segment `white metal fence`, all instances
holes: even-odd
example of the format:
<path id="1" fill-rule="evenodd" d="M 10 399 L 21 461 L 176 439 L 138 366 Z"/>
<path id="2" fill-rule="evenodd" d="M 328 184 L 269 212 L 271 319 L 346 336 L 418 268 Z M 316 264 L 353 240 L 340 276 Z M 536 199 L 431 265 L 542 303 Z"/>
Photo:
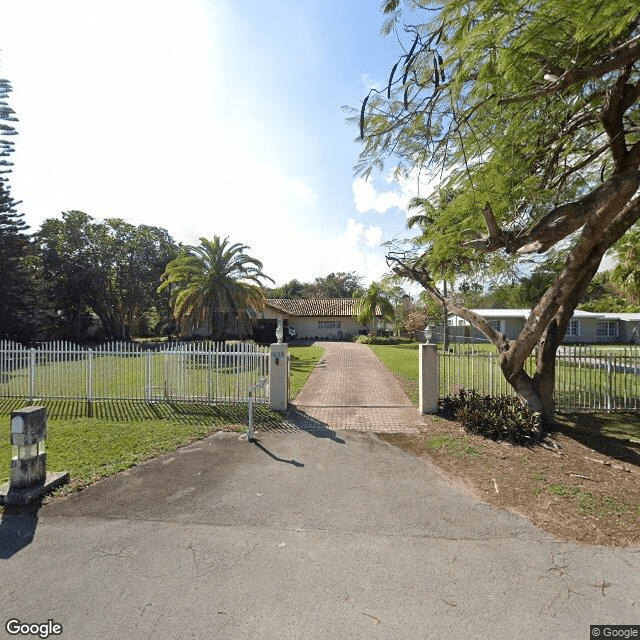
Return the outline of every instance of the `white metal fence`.
<path id="1" fill-rule="evenodd" d="M 569 412 L 608 411 L 640 411 L 640 346 L 607 346 L 590 345 L 585 346 L 561 346 L 558 350 L 556 360 L 555 398 L 557 410 Z M 494 348 L 482 345 L 452 345 L 449 352 L 439 352 L 440 397 L 455 394 L 461 388 L 477 390 L 481 395 L 516 395 L 512 388 L 506 381 L 499 366 L 499 357 Z M 528 359 L 525 369 L 532 375 L 535 370 L 535 355 Z"/>
<path id="2" fill-rule="evenodd" d="M 0 397 L 23 397 L 30 400 L 129 400 L 177 402 L 247 402 L 248 389 L 268 377 L 269 347 L 261 347 L 252 343 L 217 343 L 211 342 L 177 343 L 157 348 L 144 348 L 137 343 L 111 342 L 90 349 L 66 342 L 51 342 L 35 348 L 27 348 L 11 341 L 0 341 Z M 262 387 L 253 393 L 253 402 L 268 402 L 268 388 Z"/>

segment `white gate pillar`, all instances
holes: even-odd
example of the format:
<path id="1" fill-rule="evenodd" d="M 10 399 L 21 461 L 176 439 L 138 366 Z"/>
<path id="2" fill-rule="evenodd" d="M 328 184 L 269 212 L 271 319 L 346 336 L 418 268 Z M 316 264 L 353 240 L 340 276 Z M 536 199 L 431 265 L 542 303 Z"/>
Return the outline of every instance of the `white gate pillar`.
<path id="1" fill-rule="evenodd" d="M 420 414 L 436 413 L 438 409 L 439 383 L 438 360 L 436 345 L 428 344 L 419 344 L 419 409 Z"/>
<path id="2" fill-rule="evenodd" d="M 288 347 L 286 343 L 276 343 L 270 345 L 269 384 L 270 408 L 275 411 L 282 412 L 286 412 L 288 407 Z"/>

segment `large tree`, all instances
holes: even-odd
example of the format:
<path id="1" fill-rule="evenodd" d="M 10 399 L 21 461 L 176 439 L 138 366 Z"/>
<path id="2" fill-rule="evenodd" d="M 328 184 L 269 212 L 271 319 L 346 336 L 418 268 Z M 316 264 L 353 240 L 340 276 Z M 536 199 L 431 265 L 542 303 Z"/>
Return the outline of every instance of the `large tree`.
<path id="1" fill-rule="evenodd" d="M 420 283 L 431 296 L 479 329 L 498 349 L 503 373 L 522 400 L 539 413 L 546 424 L 554 420 L 555 355 L 573 313 L 606 253 L 640 217 L 640 108 L 640 7 L 629 0 L 611 0 L 599 3 L 571 0 L 445 0 L 438 4 L 425 0 L 387 0 L 382 7 L 389 16 L 386 31 L 397 29 L 404 16 L 412 23 L 404 27 L 408 47 L 391 71 L 388 86 L 382 91 L 372 90 L 357 117 L 363 148 L 357 170 L 366 176 L 391 155 L 401 171 L 436 175 L 442 187 L 433 194 L 418 253 L 389 255 L 396 273 Z M 449 277 L 471 276 L 506 269 L 530 254 L 544 254 L 554 247 L 563 254 L 562 269 L 534 306 L 517 340 L 510 340 L 469 309 L 444 296 L 434 282 L 442 277 L 437 268 L 445 261 L 458 266 Z M 536 368 L 531 376 L 525 371 L 524 363 L 535 348 Z M 456 193 L 451 201 L 438 194 Z"/>
<path id="2" fill-rule="evenodd" d="M 60 316 L 59 332 L 66 337 L 83 338 L 88 314 L 92 312 L 99 317 L 106 337 L 110 339 L 128 339 L 136 334 L 145 313 L 152 307 L 161 307 L 169 302 L 158 295 L 157 288 L 167 263 L 178 254 L 178 246 L 165 229 L 145 225 L 135 226 L 118 218 L 114 218 L 98 221 L 82 211 L 63 212 L 61 219 L 47 219 L 34 237 L 43 276 L 50 282 L 53 299 Z"/>
<path id="3" fill-rule="evenodd" d="M 362 290 L 361 283 L 362 277 L 353 272 L 333 272 L 324 277 L 316 277 L 313 283 L 309 284 L 304 297 L 319 299 L 324 298 L 350 298 Z"/>
<path id="4" fill-rule="evenodd" d="M 353 295 L 356 300 L 355 310 L 356 316 L 359 323 L 366 326 L 371 322 L 375 324 L 375 319 L 378 315 L 384 320 L 391 320 L 394 315 L 394 307 L 391 300 L 392 292 L 380 283 L 373 281 L 366 290 L 357 292 Z"/>
<path id="5" fill-rule="evenodd" d="M 37 304 L 41 291 L 29 259 L 30 245 L 26 232 L 28 228 L 23 219 L 23 214 L 16 211 L 19 204 L 11 196 L 8 175 L 11 171 L 12 163 L 9 159 L 14 147 L 13 141 L 9 139 L 17 133 L 13 124 L 17 119 L 7 100 L 12 87 L 6 79 L 0 79 L 0 306 L 0 338 L 10 338 L 26 342 L 33 338 L 38 326 L 39 311 Z"/>
<path id="6" fill-rule="evenodd" d="M 230 244 L 228 238 L 222 240 L 215 235 L 212 241 L 201 237 L 199 246 L 185 246 L 182 253 L 165 267 L 159 291 L 171 291 L 175 318 L 185 333 L 192 333 L 203 326 L 207 334 L 217 339 L 230 335 L 242 337 L 250 334 L 257 311 L 264 307 L 264 296 L 261 279 L 272 280 L 262 272 L 263 263 L 244 252 L 250 247 L 239 243 Z"/>

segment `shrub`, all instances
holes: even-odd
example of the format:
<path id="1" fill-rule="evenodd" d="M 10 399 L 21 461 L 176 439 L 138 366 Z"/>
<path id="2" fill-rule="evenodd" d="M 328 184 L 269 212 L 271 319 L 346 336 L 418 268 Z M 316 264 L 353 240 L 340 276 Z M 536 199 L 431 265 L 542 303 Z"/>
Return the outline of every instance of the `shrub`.
<path id="1" fill-rule="evenodd" d="M 540 442 L 544 436 L 539 427 L 538 416 L 526 406 L 521 404 L 517 398 L 503 396 L 497 397 L 481 396 L 474 390 L 469 391 L 461 389 L 457 396 L 447 396 L 439 402 L 441 410 L 446 414 L 460 422 L 465 430 L 470 433 L 483 436 L 495 440 L 503 440 L 519 445 L 532 445 Z"/>
<path id="2" fill-rule="evenodd" d="M 355 337 L 355 341 L 362 344 L 385 345 L 393 345 L 397 344 L 397 340 L 395 338 L 379 336 L 371 335 L 359 335 Z"/>

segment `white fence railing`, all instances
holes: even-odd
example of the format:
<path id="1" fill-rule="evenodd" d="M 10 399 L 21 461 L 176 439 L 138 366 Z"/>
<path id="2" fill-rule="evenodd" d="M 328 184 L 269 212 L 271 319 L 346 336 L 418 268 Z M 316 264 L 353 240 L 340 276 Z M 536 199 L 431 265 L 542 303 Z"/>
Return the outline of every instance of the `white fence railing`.
<path id="1" fill-rule="evenodd" d="M 640 346 L 604 346 L 592 345 L 587 346 L 561 346 L 558 350 L 556 360 L 555 398 L 557 410 L 569 412 L 596 411 L 640 411 Z M 516 395 L 512 388 L 506 381 L 499 366 L 499 357 L 494 348 L 486 346 L 452 344 L 449 352 L 439 352 L 439 369 L 440 397 L 454 394 L 461 388 L 477 390 L 481 395 Z M 525 369 L 532 375 L 535 370 L 535 355 L 528 359 Z"/>
<path id="2" fill-rule="evenodd" d="M 246 402 L 249 388 L 268 376 L 269 349 L 250 343 L 177 343 L 158 348 L 144 348 L 136 343 L 111 342 L 90 349 L 66 342 L 51 342 L 32 349 L 10 341 L 0 341 L 0 397 L 23 397 L 30 400 L 131 400 L 177 402 Z M 253 402 L 268 402 L 268 389 L 263 388 L 253 395 Z"/>

